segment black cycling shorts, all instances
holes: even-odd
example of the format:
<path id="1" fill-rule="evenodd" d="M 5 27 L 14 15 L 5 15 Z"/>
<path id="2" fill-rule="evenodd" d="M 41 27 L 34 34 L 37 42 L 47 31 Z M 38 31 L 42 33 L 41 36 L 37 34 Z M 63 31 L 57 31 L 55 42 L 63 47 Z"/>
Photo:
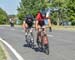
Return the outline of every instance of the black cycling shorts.
<path id="1" fill-rule="evenodd" d="M 33 25 L 33 23 L 27 23 L 27 24 L 30 29 Z"/>
<path id="2" fill-rule="evenodd" d="M 43 21 L 38 21 L 38 25 L 42 26 L 41 27 L 45 25 L 45 22 Z"/>

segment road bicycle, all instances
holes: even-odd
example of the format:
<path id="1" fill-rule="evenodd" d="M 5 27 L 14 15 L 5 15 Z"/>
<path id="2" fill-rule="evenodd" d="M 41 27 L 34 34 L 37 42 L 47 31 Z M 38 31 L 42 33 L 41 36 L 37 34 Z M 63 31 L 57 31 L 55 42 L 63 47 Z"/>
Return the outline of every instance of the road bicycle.
<path id="1" fill-rule="evenodd" d="M 29 47 L 34 48 L 34 41 L 33 32 L 30 32 L 30 28 L 27 28 L 27 32 L 26 30 L 27 35 L 25 35 L 26 42 Z"/>
<path id="2" fill-rule="evenodd" d="M 46 33 L 44 32 L 44 28 L 38 28 L 42 30 L 41 31 L 37 33 L 37 44 L 40 51 L 42 48 L 43 52 L 45 52 L 48 56 L 49 54 L 49 46 L 48 37 Z"/>

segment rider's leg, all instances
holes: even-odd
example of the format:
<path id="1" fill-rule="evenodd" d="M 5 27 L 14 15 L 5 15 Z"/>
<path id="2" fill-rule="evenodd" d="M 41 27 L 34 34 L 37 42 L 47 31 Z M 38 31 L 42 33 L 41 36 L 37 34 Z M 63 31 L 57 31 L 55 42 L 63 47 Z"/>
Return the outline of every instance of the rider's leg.
<path id="1" fill-rule="evenodd" d="M 48 21 L 49 31 L 52 32 L 51 20 L 52 19 L 48 19 Z"/>
<path id="2" fill-rule="evenodd" d="M 27 35 L 27 30 L 28 26 L 29 25 L 25 24 L 25 38 Z"/>
<path id="3" fill-rule="evenodd" d="M 41 26 L 39 24 L 38 27 L 38 31 L 37 35 L 40 36 L 41 34 L 41 28 L 40 30 Z"/>
<path id="4" fill-rule="evenodd" d="M 41 32 L 39 31 L 42 31 L 38 28 L 40 28 L 40 25 L 38 25 L 37 34 L 37 44 L 39 44 L 39 40 L 41 37 L 40 36 Z"/>
<path id="5" fill-rule="evenodd" d="M 31 40 L 35 39 L 34 38 L 33 33 L 33 28 L 31 26 L 30 31 L 32 37 Z"/>
<path id="6" fill-rule="evenodd" d="M 48 39 L 46 31 L 46 26 L 41 27 L 45 29 L 44 30 L 43 33 L 44 31 L 43 38 L 43 44 L 48 44 Z"/>
<path id="7" fill-rule="evenodd" d="M 46 26 L 44 26 L 46 25 L 42 26 L 44 34 L 46 34 Z"/>

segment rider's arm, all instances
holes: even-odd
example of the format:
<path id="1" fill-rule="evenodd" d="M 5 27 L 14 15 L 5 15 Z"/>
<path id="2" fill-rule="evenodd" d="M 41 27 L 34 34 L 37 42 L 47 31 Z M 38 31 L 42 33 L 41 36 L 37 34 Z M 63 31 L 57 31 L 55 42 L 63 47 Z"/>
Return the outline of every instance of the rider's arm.
<path id="1" fill-rule="evenodd" d="M 36 19 L 35 24 L 35 28 L 38 29 L 38 21 Z"/>
<path id="2" fill-rule="evenodd" d="M 25 22 L 24 20 L 22 26 L 25 31 Z"/>

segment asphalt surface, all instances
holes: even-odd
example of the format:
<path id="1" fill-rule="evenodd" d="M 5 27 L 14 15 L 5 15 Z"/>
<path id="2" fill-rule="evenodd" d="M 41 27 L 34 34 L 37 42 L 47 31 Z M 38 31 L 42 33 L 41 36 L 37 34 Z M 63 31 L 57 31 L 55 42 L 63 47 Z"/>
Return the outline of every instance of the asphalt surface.
<path id="1" fill-rule="evenodd" d="M 23 58 L 25 60 L 75 60 L 75 32 L 73 31 L 74 32 L 70 31 L 56 30 L 57 31 L 53 30 L 54 31 L 50 32 L 47 31 L 49 42 L 49 47 L 50 53 L 51 54 L 47 55 L 44 53 L 39 51 L 37 47 L 34 49 L 32 49 L 26 46 L 25 37 L 24 36 L 24 32 L 22 28 L 20 27 L 15 27 L 13 28 L 5 26 L 0 26 L 0 37 L 11 45 Z M 15 56 L 10 50 L 7 46 L 5 46 L 9 53 L 12 59 L 13 60 L 18 60 Z M 34 30 L 35 43 L 36 45 L 36 31 Z"/>

